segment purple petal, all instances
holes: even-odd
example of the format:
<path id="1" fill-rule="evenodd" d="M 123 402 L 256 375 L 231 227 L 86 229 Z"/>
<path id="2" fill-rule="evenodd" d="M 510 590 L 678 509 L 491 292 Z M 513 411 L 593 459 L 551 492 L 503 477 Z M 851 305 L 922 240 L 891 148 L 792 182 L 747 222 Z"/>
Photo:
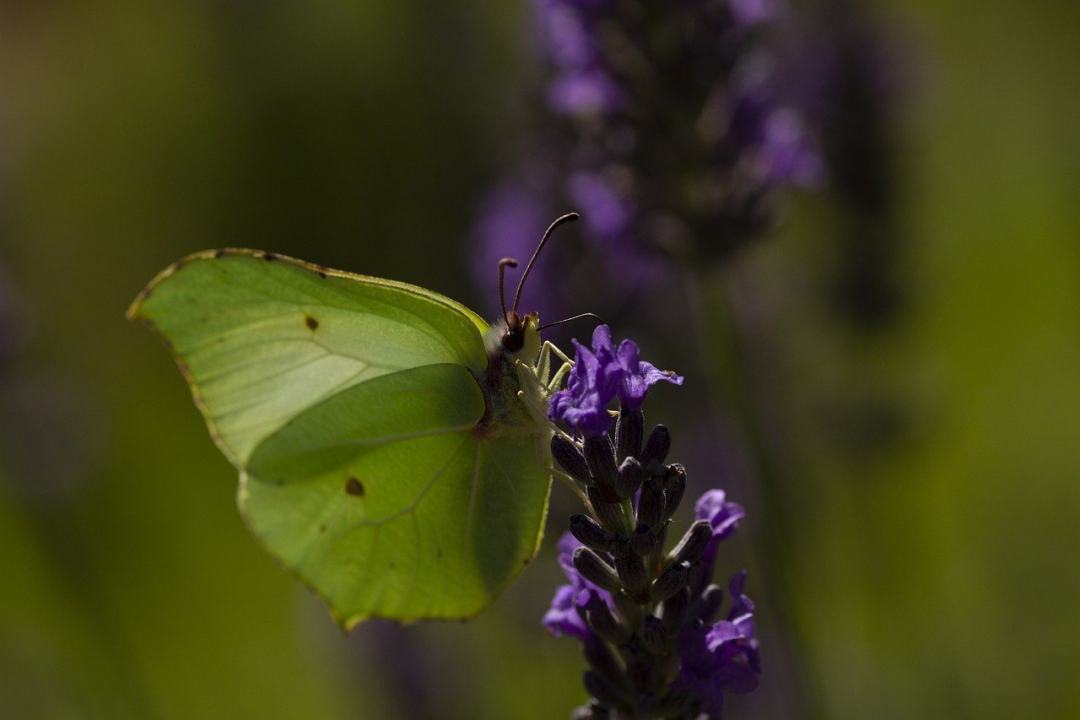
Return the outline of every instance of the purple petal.
<path id="1" fill-rule="evenodd" d="M 604 70 L 593 69 L 569 72 L 553 80 L 548 90 L 548 104 L 555 113 L 566 115 L 591 115 L 612 112 L 621 108 L 624 102 L 624 92 Z"/>

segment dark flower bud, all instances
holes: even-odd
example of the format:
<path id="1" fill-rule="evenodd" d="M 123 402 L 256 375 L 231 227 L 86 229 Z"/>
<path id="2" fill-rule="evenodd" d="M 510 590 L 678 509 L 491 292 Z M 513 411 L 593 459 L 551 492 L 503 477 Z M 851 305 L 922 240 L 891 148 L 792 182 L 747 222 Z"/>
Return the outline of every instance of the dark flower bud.
<path id="1" fill-rule="evenodd" d="M 593 519 L 583 514 L 576 514 L 570 517 L 570 533 L 585 546 L 598 552 L 610 552 L 612 548 L 614 537 L 612 533 L 602 527 Z"/>
<path id="2" fill-rule="evenodd" d="M 666 568 L 652 584 L 650 595 L 656 601 L 662 601 L 671 597 L 686 586 L 689 564 L 684 562 L 670 563 Z"/>
<path id="3" fill-rule="evenodd" d="M 618 533 L 628 530 L 629 521 L 619 503 L 605 497 L 604 489 L 590 486 L 587 490 L 587 496 L 597 518 L 602 526 L 611 533 Z"/>
<path id="4" fill-rule="evenodd" d="M 612 598 L 619 616 L 621 617 L 626 627 L 632 631 L 636 631 L 642 621 L 643 615 L 642 607 L 633 599 L 626 594 L 621 593 L 613 593 Z"/>
<path id="5" fill-rule="evenodd" d="M 718 618 L 723 604 L 724 592 L 720 586 L 713 584 L 708 586 L 702 594 L 697 614 L 699 619 L 705 624 L 710 625 L 716 622 Z"/>
<path id="6" fill-rule="evenodd" d="M 670 449 L 671 443 L 670 433 L 665 425 L 656 425 L 650 433 L 645 442 L 644 448 L 640 456 L 640 460 L 643 466 L 647 468 L 653 463 L 661 464 L 665 460 Z"/>
<path id="7" fill-rule="evenodd" d="M 617 422 L 615 434 L 616 440 L 617 457 L 621 460 L 630 457 L 637 457 L 641 452 L 643 433 L 643 413 L 639 410 L 631 410 L 622 406 Z"/>
<path id="8" fill-rule="evenodd" d="M 640 633 L 640 637 L 643 645 L 652 655 L 662 655 L 668 653 L 668 641 L 667 632 L 662 621 L 653 615 L 649 615 L 644 618 Z"/>
<path id="9" fill-rule="evenodd" d="M 630 638 L 630 632 L 622 625 L 618 621 L 612 613 L 606 602 L 594 593 L 585 606 L 586 621 L 591 630 L 598 636 L 618 646 L 624 645 Z"/>
<path id="10" fill-rule="evenodd" d="M 664 552 L 667 536 L 667 532 L 670 522 L 666 522 L 660 527 L 659 531 L 655 533 L 656 539 L 654 547 L 647 560 L 647 567 L 652 569 L 653 572 L 658 572 L 664 563 Z"/>
<path id="11" fill-rule="evenodd" d="M 669 519 L 676 511 L 684 495 L 687 483 L 685 470 L 683 466 L 679 464 L 674 464 L 669 467 L 664 479 L 665 503 L 665 519 Z"/>
<path id="12" fill-rule="evenodd" d="M 715 557 L 711 558 L 707 558 L 703 557 L 701 561 L 693 563 L 690 569 L 686 585 L 690 588 L 692 596 L 696 597 L 700 597 L 712 579 L 713 571 L 715 563 Z"/>
<path id="13" fill-rule="evenodd" d="M 650 719 L 692 717 L 697 715 L 690 712 L 694 705 L 693 698 L 686 694 L 673 691 L 669 691 L 665 694 L 655 695 L 647 695 L 639 700 L 635 708 L 635 718 Z"/>
<path id="14" fill-rule="evenodd" d="M 591 485 L 595 484 L 590 474 L 584 457 L 576 445 L 562 435 L 556 434 L 551 439 L 551 448 L 552 456 L 560 467 L 569 475 L 585 485 Z"/>
<path id="15" fill-rule="evenodd" d="M 674 636 L 677 632 L 686 617 L 690 599 L 690 594 L 688 588 L 684 588 L 660 604 L 660 616 L 669 635 Z"/>
<path id="16" fill-rule="evenodd" d="M 615 565 L 618 575 L 625 587 L 632 595 L 639 596 L 648 588 L 649 578 L 641 557 L 631 552 L 615 558 Z"/>
<path id="17" fill-rule="evenodd" d="M 628 554 L 630 551 L 630 538 L 621 532 L 614 535 L 612 554 L 615 558 Z"/>
<path id="18" fill-rule="evenodd" d="M 656 543 L 656 536 L 649 526 L 639 524 L 634 533 L 630 538 L 630 550 L 640 557 L 645 557 L 649 555 L 655 547 Z"/>
<path id="19" fill-rule="evenodd" d="M 669 555 L 671 562 L 685 561 L 692 564 L 700 560 L 712 536 L 712 527 L 708 520 L 699 520 L 692 525 Z"/>
<path id="20" fill-rule="evenodd" d="M 652 685 L 654 677 L 652 670 L 651 664 L 645 657 L 634 657 L 627 663 L 626 674 L 629 682 L 634 691 L 634 696 L 639 695 L 648 691 Z"/>
<path id="21" fill-rule="evenodd" d="M 618 469 L 614 487 L 617 495 L 622 499 L 631 497 L 641 486 L 644 476 L 643 468 L 636 458 L 628 457 L 622 463 Z"/>
<path id="22" fill-rule="evenodd" d="M 617 592 L 621 587 L 620 581 L 613 568 L 596 553 L 584 547 L 579 547 L 573 552 L 573 565 L 583 577 L 602 589 Z"/>
<path id="23" fill-rule="evenodd" d="M 605 434 L 586 437 L 584 441 L 584 456 L 588 467 L 597 484 L 609 488 L 614 487 L 617 470 L 615 460 L 614 449 L 608 436 Z"/>
<path id="24" fill-rule="evenodd" d="M 593 671 L 614 687 L 626 688 L 626 680 L 619 665 L 612 654 L 607 644 L 598 637 L 592 636 L 584 640 L 583 649 L 584 657 Z"/>
<path id="25" fill-rule="evenodd" d="M 583 684 L 588 693 L 604 704 L 612 706 L 627 705 L 626 693 L 615 685 L 593 671 L 585 671 L 583 678 Z"/>
<path id="26" fill-rule="evenodd" d="M 646 525 L 650 527 L 660 527 L 664 519 L 664 511 L 665 499 L 660 482 L 653 477 L 644 482 L 638 504 L 637 520 L 639 524 Z"/>

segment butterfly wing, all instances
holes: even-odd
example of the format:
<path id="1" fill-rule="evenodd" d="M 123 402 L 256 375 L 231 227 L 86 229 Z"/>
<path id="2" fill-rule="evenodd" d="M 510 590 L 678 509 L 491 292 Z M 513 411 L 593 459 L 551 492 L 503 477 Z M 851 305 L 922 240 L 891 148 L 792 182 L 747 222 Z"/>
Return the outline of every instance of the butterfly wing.
<path id="1" fill-rule="evenodd" d="M 137 299 L 128 314 L 149 324 L 169 343 L 216 443 L 240 471 L 239 505 L 255 535 L 328 603 L 334 616 L 346 627 L 373 616 L 404 620 L 471 617 L 487 606 L 535 554 L 540 538 L 550 484 L 547 427 L 518 414 L 499 413 L 499 422 L 491 423 L 490 407 L 507 403 L 505 383 L 484 383 L 489 363 L 482 338 L 487 324 L 461 305 L 417 287 L 334 271 L 263 252 L 230 250 L 194 255 L 164 271 Z"/>

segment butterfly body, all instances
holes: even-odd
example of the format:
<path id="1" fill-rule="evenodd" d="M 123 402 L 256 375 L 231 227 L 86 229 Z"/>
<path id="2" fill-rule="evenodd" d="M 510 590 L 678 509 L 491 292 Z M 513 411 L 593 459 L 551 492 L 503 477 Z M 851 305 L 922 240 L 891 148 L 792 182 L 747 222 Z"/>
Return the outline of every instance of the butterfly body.
<path id="1" fill-rule="evenodd" d="M 510 350 L 497 339 L 501 331 L 458 303 L 415 286 L 342 272 L 261 251 L 229 249 L 195 254 L 165 269 L 136 299 L 128 313 L 162 335 L 175 356 L 215 442 L 240 472 L 239 507 L 257 539 L 327 601 L 335 618 L 347 628 L 370 616 L 408 620 L 471 617 L 487 606 L 535 554 L 540 540 L 550 486 L 550 426 L 542 413 L 547 367 L 538 367 L 540 341 L 535 316 L 525 316 L 520 350 Z"/>

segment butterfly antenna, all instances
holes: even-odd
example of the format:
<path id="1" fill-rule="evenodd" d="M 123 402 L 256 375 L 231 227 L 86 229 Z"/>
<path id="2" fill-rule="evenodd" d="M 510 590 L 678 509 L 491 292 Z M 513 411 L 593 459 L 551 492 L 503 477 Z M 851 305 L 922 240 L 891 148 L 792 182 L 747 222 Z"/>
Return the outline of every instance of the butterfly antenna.
<path id="1" fill-rule="evenodd" d="M 589 317 L 595 319 L 601 324 L 605 324 L 602 318 L 595 314 L 590 312 L 586 312 L 541 326 L 538 330 L 544 330 L 544 329 Z"/>
<path id="2" fill-rule="evenodd" d="M 521 294 L 525 281 L 531 270 L 538 256 L 555 229 L 565 223 L 575 221 L 581 216 L 575 212 L 570 212 L 558 218 L 552 222 L 543 235 L 537 247 L 529 261 L 520 279 L 515 292 L 514 301 L 511 310 L 516 312 L 519 304 Z"/>
<path id="3" fill-rule="evenodd" d="M 498 291 L 502 311 L 505 323 L 509 326 L 509 319 L 505 301 L 505 295 L 504 291 L 505 283 L 505 267 L 516 268 L 519 264 L 516 259 L 509 257 L 503 257 L 498 264 Z"/>

